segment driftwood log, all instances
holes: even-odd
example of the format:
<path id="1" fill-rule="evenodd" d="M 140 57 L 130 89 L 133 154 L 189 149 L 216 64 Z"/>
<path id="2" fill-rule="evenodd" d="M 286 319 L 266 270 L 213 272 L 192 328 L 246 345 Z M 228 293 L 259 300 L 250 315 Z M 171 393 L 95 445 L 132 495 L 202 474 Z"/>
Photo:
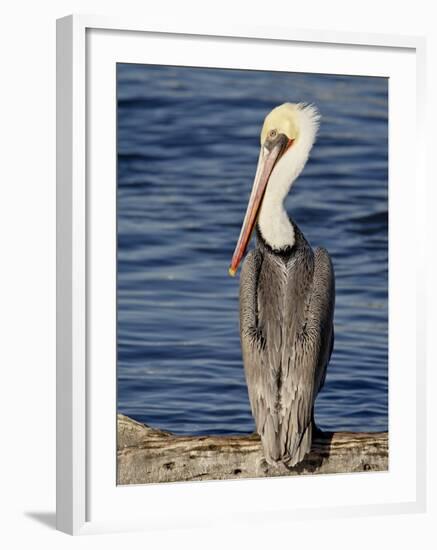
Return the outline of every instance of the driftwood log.
<path id="1" fill-rule="evenodd" d="M 179 436 L 152 428 L 119 414 L 118 421 L 117 462 L 118 466 L 117 481 L 119 485 L 199 480 L 237 479 L 307 474 L 319 474 L 373 471 L 386 471 L 388 467 L 388 432 L 369 433 L 333 432 L 317 432 L 314 437 L 311 451 L 304 460 L 294 468 L 268 466 L 263 457 L 260 439 L 257 434 L 238 436 Z"/>

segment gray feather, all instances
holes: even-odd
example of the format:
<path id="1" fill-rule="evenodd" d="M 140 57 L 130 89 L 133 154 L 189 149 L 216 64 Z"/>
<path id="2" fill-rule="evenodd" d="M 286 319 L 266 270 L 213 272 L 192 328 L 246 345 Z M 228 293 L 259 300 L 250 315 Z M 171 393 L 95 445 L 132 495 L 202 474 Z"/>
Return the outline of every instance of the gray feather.
<path id="1" fill-rule="evenodd" d="M 301 461 L 311 448 L 313 408 L 318 393 L 323 385 L 333 344 L 333 318 L 335 295 L 333 267 L 328 252 L 323 249 L 313 250 L 295 225 L 295 243 L 290 254 L 277 254 L 268 247 L 259 236 L 256 249 L 248 254 L 243 265 L 240 281 L 240 332 L 245 373 L 251 406 L 257 430 L 261 437 L 266 460 L 270 463 L 283 462 L 292 467 Z"/>

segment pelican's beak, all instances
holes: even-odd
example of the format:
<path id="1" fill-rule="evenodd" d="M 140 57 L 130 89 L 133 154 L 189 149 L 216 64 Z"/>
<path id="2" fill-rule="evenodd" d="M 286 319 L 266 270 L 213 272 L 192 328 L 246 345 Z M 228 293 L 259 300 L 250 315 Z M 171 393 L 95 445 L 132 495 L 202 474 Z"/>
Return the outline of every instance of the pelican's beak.
<path id="1" fill-rule="evenodd" d="M 288 139 L 284 134 L 280 134 L 273 144 L 262 146 L 252 190 L 238 241 L 234 252 L 229 270 L 229 275 L 234 276 L 243 257 L 251 237 L 257 219 L 268 182 L 274 167 L 288 145 Z"/>

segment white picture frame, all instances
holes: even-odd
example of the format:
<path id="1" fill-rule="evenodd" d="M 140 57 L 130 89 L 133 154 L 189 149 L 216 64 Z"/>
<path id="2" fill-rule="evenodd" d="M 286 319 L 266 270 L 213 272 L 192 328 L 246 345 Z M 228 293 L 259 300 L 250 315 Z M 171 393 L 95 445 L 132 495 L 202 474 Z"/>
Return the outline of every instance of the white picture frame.
<path id="1" fill-rule="evenodd" d="M 400 323 L 395 333 L 390 332 L 390 354 L 404 366 L 390 374 L 390 472 L 366 474 L 367 497 L 358 476 L 316 476 L 304 478 L 124 487 L 114 486 L 115 429 L 115 376 L 110 380 L 112 369 L 98 370 L 103 361 L 114 362 L 115 329 L 112 314 L 101 325 L 97 321 L 103 302 L 114 313 L 115 302 L 110 301 L 114 270 L 110 267 L 104 284 L 98 290 L 94 281 L 102 281 L 101 272 L 91 267 L 97 253 L 102 270 L 114 261 L 113 242 L 105 243 L 115 223 L 114 195 L 110 196 L 91 181 L 114 181 L 115 145 L 112 125 L 98 140 L 99 124 L 107 109 L 115 108 L 111 71 L 115 60 L 142 62 L 153 57 L 157 63 L 184 64 L 184 45 L 195 39 L 214 44 L 211 66 L 228 66 L 230 46 L 236 67 L 284 70 L 284 60 L 275 66 L 263 55 L 263 51 L 273 51 L 278 45 L 317 51 L 328 47 L 346 74 L 357 74 L 359 63 L 353 70 L 350 52 L 360 52 L 362 66 L 367 73 L 392 76 L 395 87 L 405 78 L 407 91 L 414 100 L 400 121 L 398 115 L 403 97 L 393 89 L 389 100 L 398 106 L 390 114 L 390 226 L 390 269 L 401 261 L 402 243 L 408 245 L 424 224 L 419 215 L 425 200 L 423 107 L 425 43 L 424 38 L 264 28 L 197 28 L 158 27 L 136 20 L 76 15 L 57 20 L 57 30 L 57 529 L 72 534 L 119 530 L 211 525 L 220 522 L 265 520 L 424 511 L 426 496 L 425 432 L 424 249 L 418 244 L 414 265 L 390 283 L 390 323 Z M 303 500 L 282 499 L 278 483 L 293 483 L 293 493 L 303 495 L 303 484 L 320 495 L 317 507 Z M 399 134 L 401 128 L 408 128 L 408 138 L 416 141 L 416 155 L 405 172 L 405 156 Z M 416 207 L 406 232 L 402 225 L 406 204 L 407 175 L 415 196 Z M 334 501 L 332 487 L 349 486 L 356 495 Z M 408 381 L 405 368 L 407 361 L 414 363 L 415 377 Z M 407 448 L 400 429 L 401 423 L 411 429 Z M 414 344 L 404 348 L 406 331 L 414 331 Z M 147 39 L 160 46 L 158 55 L 141 42 Z M 299 68 L 296 63 L 288 70 L 305 70 L 307 54 L 303 54 Z M 412 406 L 408 413 L 403 405 L 409 388 Z M 403 294 L 408 284 L 410 292 L 401 303 L 394 298 Z M 106 341 L 107 357 L 95 355 Z M 375 55 L 386 60 L 384 67 L 375 63 Z M 380 499 L 373 499 L 375 487 L 380 487 Z M 405 308 L 412 313 L 408 322 L 403 314 Z M 97 380 L 102 387 L 99 396 L 95 390 Z M 407 458 L 397 461 L 401 450 Z M 414 293 L 409 287 L 414 274 Z M 394 72 L 386 74 L 391 63 Z M 336 55 L 336 48 L 343 52 L 343 56 Z M 275 506 L 268 499 L 274 495 Z"/>

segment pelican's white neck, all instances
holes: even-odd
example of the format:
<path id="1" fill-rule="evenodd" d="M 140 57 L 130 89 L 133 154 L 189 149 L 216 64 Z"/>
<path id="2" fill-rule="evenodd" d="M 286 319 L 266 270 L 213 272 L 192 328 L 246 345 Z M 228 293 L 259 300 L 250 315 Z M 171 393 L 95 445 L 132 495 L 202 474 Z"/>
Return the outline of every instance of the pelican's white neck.
<path id="1" fill-rule="evenodd" d="M 299 134 L 294 143 L 280 159 L 275 166 L 269 179 L 259 214 L 258 224 L 263 238 L 271 248 L 278 250 L 287 247 L 292 247 L 295 242 L 294 228 L 284 207 L 284 201 L 292 185 L 302 171 L 306 163 L 317 133 L 319 116 L 317 110 L 312 106 L 299 105 L 297 111 Z"/>
<path id="2" fill-rule="evenodd" d="M 295 242 L 294 228 L 284 207 L 283 200 L 281 201 L 267 198 L 267 192 L 259 214 L 258 225 L 263 238 L 269 245 L 273 249 L 278 250 L 293 246 Z"/>

